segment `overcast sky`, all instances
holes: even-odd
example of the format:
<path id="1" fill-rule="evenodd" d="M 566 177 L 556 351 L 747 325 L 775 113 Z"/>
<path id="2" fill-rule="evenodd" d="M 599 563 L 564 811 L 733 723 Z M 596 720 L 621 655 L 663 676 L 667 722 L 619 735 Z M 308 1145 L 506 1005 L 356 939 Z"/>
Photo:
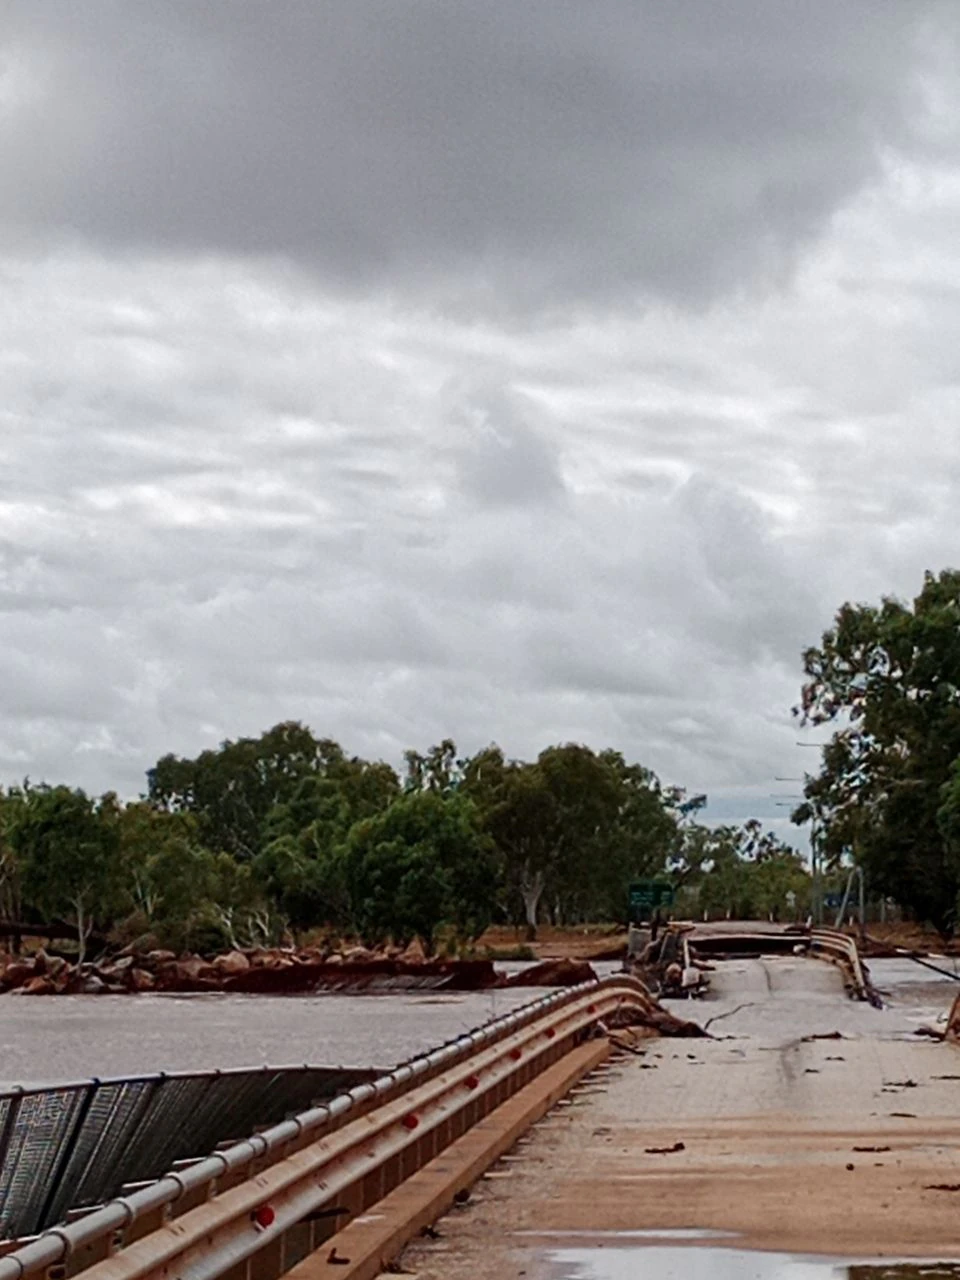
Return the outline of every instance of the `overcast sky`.
<path id="1" fill-rule="evenodd" d="M 465 752 L 495 740 L 517 757 L 564 739 L 616 747 L 672 782 L 710 793 L 714 816 L 781 815 L 769 793 L 797 790 L 773 780 L 817 765 L 791 718 L 805 645 L 816 641 L 842 600 L 916 594 L 924 571 L 958 564 L 960 322 L 960 4 L 917 0 L 344 0 L 340 1 L 2 0 L 0 41 L 0 781 L 30 776 L 137 795 L 150 763 L 297 717 L 361 755 L 390 759 L 451 735 Z"/>

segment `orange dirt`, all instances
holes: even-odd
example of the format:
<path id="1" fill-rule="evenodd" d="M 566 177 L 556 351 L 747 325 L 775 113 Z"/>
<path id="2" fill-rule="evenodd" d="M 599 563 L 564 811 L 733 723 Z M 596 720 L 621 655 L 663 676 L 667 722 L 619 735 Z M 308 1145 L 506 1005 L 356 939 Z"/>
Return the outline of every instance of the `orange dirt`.
<path id="1" fill-rule="evenodd" d="M 545 926 L 538 927 L 536 941 L 527 944 L 524 929 L 498 925 L 487 930 L 477 942 L 478 951 L 488 948 L 496 952 L 507 952 L 527 946 L 537 959 L 592 959 L 600 952 L 626 946 L 626 934 L 615 925 L 597 924 L 568 928 Z"/>

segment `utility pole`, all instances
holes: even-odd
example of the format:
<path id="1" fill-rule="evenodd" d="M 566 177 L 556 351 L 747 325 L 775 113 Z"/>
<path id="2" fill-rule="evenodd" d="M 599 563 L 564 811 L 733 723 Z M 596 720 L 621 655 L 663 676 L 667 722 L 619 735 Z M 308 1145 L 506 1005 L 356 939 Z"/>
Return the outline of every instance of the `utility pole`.
<path id="1" fill-rule="evenodd" d="M 823 925 L 823 916 L 822 871 L 819 844 L 820 831 L 815 810 L 811 819 L 810 839 L 811 853 L 811 917 L 815 925 Z M 781 782 L 801 783 L 805 786 L 811 776 L 805 772 L 802 778 L 775 776 L 775 780 Z M 796 742 L 796 746 L 820 748 L 821 744 Z M 798 795 L 790 798 L 798 801 L 805 799 L 805 795 Z M 778 807 L 794 807 L 791 803 L 778 803 Z"/>

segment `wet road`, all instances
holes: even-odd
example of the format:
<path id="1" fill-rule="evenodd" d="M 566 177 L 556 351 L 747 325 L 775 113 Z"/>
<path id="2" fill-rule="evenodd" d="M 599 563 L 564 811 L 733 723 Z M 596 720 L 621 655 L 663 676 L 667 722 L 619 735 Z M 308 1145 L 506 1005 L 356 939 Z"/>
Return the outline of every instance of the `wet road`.
<path id="1" fill-rule="evenodd" d="M 960 1050 L 916 1035 L 917 1027 L 933 1023 L 948 1007 L 956 985 L 905 961 L 878 961 L 870 966 L 875 984 L 889 995 L 881 1011 L 846 997 L 837 970 L 818 960 L 788 956 L 719 962 L 708 1000 L 677 1003 L 677 1011 L 709 1025 L 709 1040 L 651 1040 L 539 1125 L 517 1151 L 481 1184 L 470 1207 L 439 1224 L 445 1239 L 408 1248 L 403 1264 L 424 1280 L 478 1280 L 522 1273 L 528 1280 L 616 1280 L 628 1276 L 821 1277 L 847 1274 L 841 1258 L 960 1258 Z M 684 1247 L 648 1237 L 679 1232 L 731 1233 L 708 1261 L 699 1241 Z"/>

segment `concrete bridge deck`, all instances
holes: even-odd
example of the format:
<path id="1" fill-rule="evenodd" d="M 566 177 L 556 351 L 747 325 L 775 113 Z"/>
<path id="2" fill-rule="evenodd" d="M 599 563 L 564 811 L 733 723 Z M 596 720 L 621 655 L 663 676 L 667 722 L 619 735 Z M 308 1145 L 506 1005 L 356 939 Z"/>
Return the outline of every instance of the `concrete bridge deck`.
<path id="1" fill-rule="evenodd" d="M 900 960 L 873 964 L 874 981 L 890 993 L 883 1010 L 848 999 L 836 969 L 805 958 L 778 957 L 727 961 L 717 965 L 711 998 L 683 1008 L 710 1026 L 711 1041 L 647 1041 L 643 1056 L 622 1061 L 580 1101 L 554 1111 L 476 1190 L 470 1204 L 440 1222 L 441 1238 L 409 1247 L 401 1264 L 423 1280 L 480 1280 L 523 1275 L 529 1280 L 583 1273 L 558 1271 L 554 1255 L 562 1245 L 611 1245 L 611 1233 L 703 1229 L 736 1232 L 743 1247 L 843 1255 L 960 1257 L 960 1050 L 914 1034 L 949 1005 L 953 987 Z"/>

